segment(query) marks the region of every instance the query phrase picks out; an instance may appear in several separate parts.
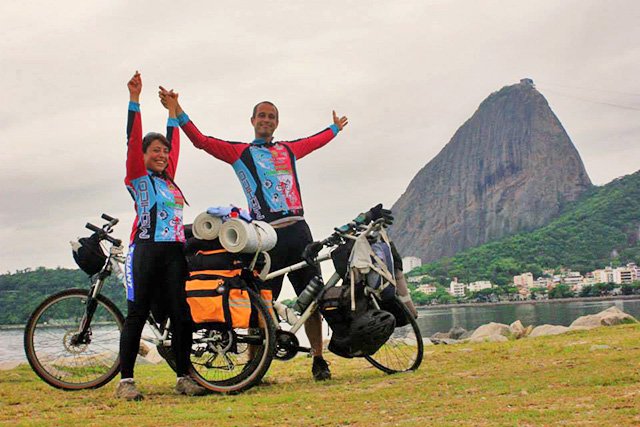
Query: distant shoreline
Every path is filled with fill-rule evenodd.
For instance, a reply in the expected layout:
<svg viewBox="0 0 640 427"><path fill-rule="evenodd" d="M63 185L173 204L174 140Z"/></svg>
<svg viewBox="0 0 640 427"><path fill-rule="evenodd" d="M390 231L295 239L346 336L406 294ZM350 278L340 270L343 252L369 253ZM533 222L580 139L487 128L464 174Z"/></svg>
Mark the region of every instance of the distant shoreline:
<svg viewBox="0 0 640 427"><path fill-rule="evenodd" d="M442 308L461 307L480 307L506 305L536 304L553 303L581 302L590 301L602 301L625 300L640 300L640 295L620 295L618 296L584 297L564 298L559 299L537 300L511 301L490 302L478 303L445 304L429 305L417 305L416 308L427 310ZM0 330L13 330L24 329L25 325L0 325Z"/></svg>
<svg viewBox="0 0 640 427"><path fill-rule="evenodd" d="M0 330L13 330L24 329L26 325L25 324L19 325L10 324L8 325L0 325Z"/></svg>
<svg viewBox="0 0 640 427"><path fill-rule="evenodd" d="M462 307L483 307L488 306L511 305L531 304L558 303L594 301L634 300L640 300L640 295L621 295L617 296L584 297L565 298L541 300L506 301L477 303L446 304L428 305L418 305L417 308L428 310L441 308Z"/></svg>

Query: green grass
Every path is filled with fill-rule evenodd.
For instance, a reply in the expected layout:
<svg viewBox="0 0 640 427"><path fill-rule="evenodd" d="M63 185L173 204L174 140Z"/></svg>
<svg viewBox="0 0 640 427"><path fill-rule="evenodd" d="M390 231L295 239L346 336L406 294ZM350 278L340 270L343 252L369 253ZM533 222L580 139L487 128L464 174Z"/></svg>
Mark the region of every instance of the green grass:
<svg viewBox="0 0 640 427"><path fill-rule="evenodd" d="M286 362L274 362L263 385L237 396L211 395L203 397L186 397L173 394L174 376L166 365L138 367L137 380L146 397L143 402L125 402L113 398L115 381L100 389L80 392L65 392L51 388L37 378L27 365L0 373L0 425L93 425L110 426L131 425L250 426L254 425L293 426L375 425L530 426L548 425L611 426L640 425L640 325L633 324L509 342L426 347L424 365L415 373L391 376L381 373L362 360L348 360L329 355L334 380L316 384L310 377L310 359L302 357Z"/></svg>

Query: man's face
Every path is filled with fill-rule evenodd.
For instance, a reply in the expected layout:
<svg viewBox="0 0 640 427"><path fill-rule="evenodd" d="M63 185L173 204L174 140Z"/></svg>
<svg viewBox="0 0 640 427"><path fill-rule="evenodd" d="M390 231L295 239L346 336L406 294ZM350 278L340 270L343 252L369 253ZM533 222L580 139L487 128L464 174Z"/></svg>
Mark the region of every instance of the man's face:
<svg viewBox="0 0 640 427"><path fill-rule="evenodd" d="M272 138L273 134L278 125L278 113L275 107L269 104L264 103L257 105L255 117L250 118L255 131L255 137L266 140L268 143Z"/></svg>

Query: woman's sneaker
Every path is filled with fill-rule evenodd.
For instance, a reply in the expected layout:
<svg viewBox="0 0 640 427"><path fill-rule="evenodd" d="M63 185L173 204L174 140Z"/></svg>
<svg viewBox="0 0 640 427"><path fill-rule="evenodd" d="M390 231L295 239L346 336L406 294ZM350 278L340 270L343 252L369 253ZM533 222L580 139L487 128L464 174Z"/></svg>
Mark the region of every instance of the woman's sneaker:
<svg viewBox="0 0 640 427"><path fill-rule="evenodd" d="M322 381L331 379L331 373L328 365L324 358L316 355L313 359L312 369L312 373L314 380L318 381Z"/></svg>
<svg viewBox="0 0 640 427"><path fill-rule="evenodd" d="M131 401L138 401L143 400L144 396L137 390L135 383L132 379L126 379L119 382L116 388L115 397L125 399Z"/></svg>
<svg viewBox="0 0 640 427"><path fill-rule="evenodd" d="M191 396L198 396L203 395L208 391L196 383L192 378L188 376L179 377L176 384L175 389L177 393L186 395Z"/></svg>

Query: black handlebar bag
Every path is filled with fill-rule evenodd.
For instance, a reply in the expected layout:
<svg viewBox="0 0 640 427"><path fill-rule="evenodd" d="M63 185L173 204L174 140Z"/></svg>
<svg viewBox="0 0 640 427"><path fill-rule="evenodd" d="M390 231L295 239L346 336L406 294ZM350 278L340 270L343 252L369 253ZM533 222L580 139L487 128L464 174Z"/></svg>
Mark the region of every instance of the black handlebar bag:
<svg viewBox="0 0 640 427"><path fill-rule="evenodd" d="M100 244L100 240L98 234L94 234L89 237L80 238L77 242L72 242L72 252L74 260L81 270L89 275L93 275L99 272L103 267L107 258Z"/></svg>

